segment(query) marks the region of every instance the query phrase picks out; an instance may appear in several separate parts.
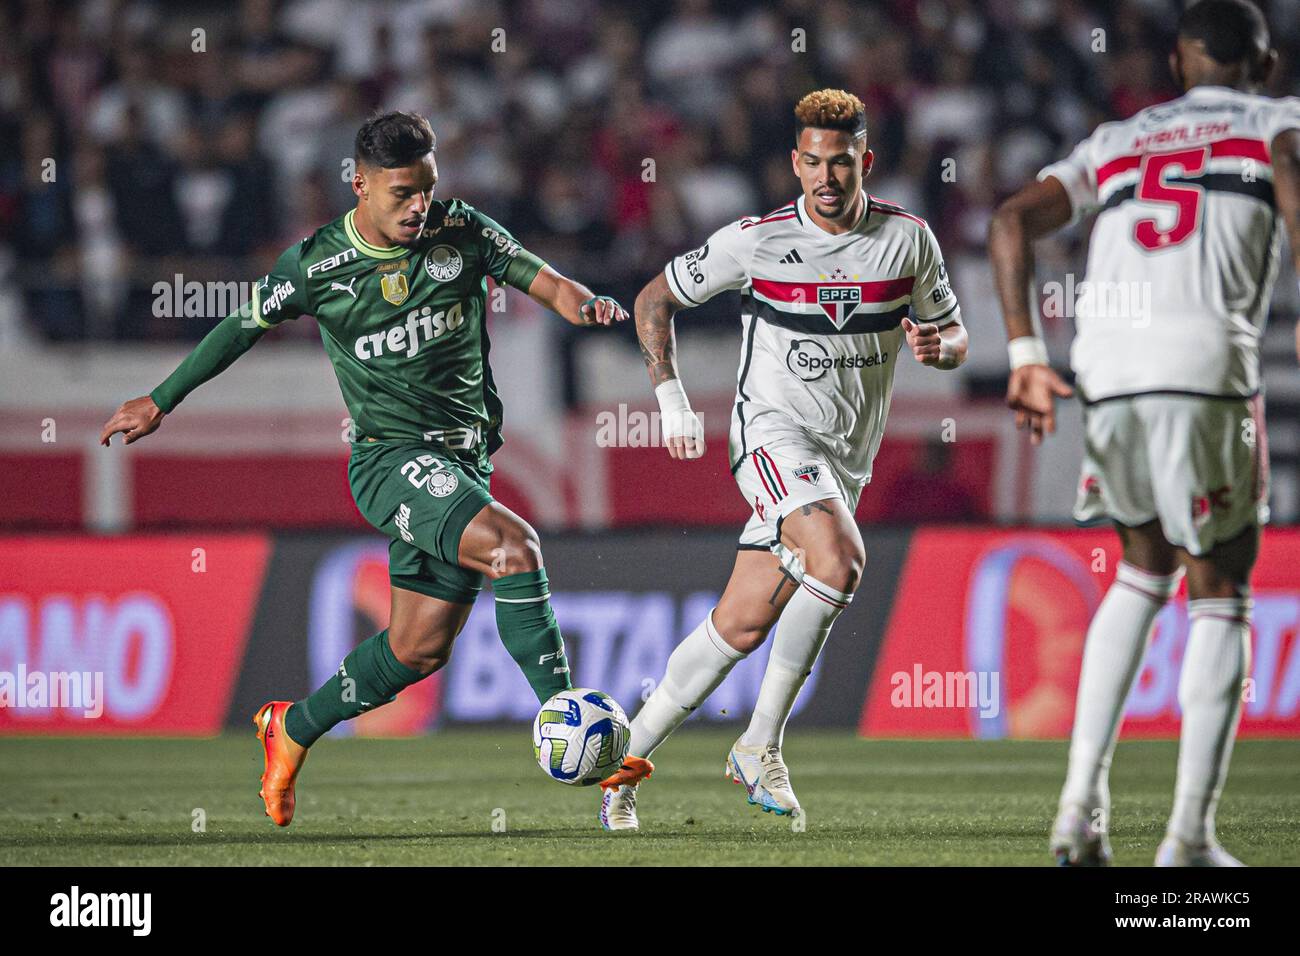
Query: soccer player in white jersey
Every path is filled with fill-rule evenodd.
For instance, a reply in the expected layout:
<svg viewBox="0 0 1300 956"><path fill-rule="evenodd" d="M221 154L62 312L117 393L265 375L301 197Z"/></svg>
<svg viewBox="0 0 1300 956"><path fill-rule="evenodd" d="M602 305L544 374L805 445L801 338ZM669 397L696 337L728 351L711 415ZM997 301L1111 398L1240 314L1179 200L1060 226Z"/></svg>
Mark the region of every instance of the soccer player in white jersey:
<svg viewBox="0 0 1300 956"><path fill-rule="evenodd" d="M791 161L803 195L763 218L744 218L715 232L702 247L675 258L638 296L635 311L638 334L662 412L665 440L672 458L690 460L704 454L704 438L677 373L672 315L726 290L742 290L742 347L729 445L731 470L753 514L741 534L734 570L719 603L671 654L664 676L632 723L629 757L623 769L604 782L600 820L607 829L636 829L636 784L653 769L647 757L717 687L737 662L758 648L780 618L752 721L726 758L726 774L744 785L749 802L784 815L800 809L781 752L785 722L835 620L850 602L864 566L864 547L853 515L882 436L891 395L894 370L904 339L919 362L953 370L966 358L967 338L936 240L924 220L862 191L874 157L867 145L865 108L858 98L841 90L821 90L804 97L795 108L796 142Z"/></svg>
<svg viewBox="0 0 1300 956"><path fill-rule="evenodd" d="M1267 510L1267 452L1260 395L1259 344L1277 269L1283 222L1300 265L1300 102L1253 95L1275 62L1263 16L1245 0L1204 0L1184 12L1170 64L1185 94L1120 122L1107 123L998 209L990 229L990 251L1010 342L1009 404L1036 444L1054 429L1054 399L1073 393L1050 367L1029 308L1033 240L1095 210L1084 293L1079 297L1071 362L1085 410L1085 453L1075 515L1081 521L1110 517L1119 533L1124 557L1087 633L1067 774L1049 846L1060 865L1104 865L1110 861L1108 774L1125 700L1136 678L1154 620L1186 574L1190 628L1178 690L1182 722L1174 808L1156 865L1240 865L1215 840L1215 811L1226 776L1249 661L1250 576Z"/></svg>

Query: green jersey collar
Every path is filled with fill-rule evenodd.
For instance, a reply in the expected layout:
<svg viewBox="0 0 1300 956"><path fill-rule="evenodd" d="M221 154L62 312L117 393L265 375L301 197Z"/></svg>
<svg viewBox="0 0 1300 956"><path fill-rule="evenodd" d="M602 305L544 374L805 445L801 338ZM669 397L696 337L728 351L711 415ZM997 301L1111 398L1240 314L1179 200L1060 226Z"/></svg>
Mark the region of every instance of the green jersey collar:
<svg viewBox="0 0 1300 956"><path fill-rule="evenodd" d="M381 247L370 244L362 238L354 223L355 208L348 211L344 218L344 229L348 238L361 254L375 259L394 259L413 253L410 249L400 246Z"/></svg>

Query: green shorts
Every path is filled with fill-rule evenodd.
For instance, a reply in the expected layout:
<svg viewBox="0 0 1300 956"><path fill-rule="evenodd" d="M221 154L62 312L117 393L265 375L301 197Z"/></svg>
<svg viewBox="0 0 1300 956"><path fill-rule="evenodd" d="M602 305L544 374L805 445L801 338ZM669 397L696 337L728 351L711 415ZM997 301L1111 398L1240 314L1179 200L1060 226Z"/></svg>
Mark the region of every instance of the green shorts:
<svg viewBox="0 0 1300 956"><path fill-rule="evenodd" d="M484 576L457 564L459 542L468 523L492 500L487 474L468 464L437 453L430 446L416 441L395 440L353 443L347 471L351 490L360 512L374 527L390 537L389 566L391 585L454 603L472 603L483 587Z"/></svg>

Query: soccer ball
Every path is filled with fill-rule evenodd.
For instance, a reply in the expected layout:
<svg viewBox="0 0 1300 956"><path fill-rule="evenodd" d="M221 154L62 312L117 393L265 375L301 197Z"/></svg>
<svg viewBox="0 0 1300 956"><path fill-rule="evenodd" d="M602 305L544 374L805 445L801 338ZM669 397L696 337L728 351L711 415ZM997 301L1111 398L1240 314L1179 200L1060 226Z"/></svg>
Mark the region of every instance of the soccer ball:
<svg viewBox="0 0 1300 956"><path fill-rule="evenodd" d="M620 767L627 753L630 741L629 722L623 710L615 700L603 692L587 688L575 688L558 692L543 704L533 724L533 741L535 758L543 771L553 779L565 784L589 786L599 782Z"/></svg>

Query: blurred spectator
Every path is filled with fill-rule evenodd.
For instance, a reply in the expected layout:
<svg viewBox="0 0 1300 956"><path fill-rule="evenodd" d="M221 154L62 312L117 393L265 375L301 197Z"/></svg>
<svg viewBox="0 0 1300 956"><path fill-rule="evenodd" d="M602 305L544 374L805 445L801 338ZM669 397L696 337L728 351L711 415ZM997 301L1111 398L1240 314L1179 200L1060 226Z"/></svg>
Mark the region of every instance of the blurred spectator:
<svg viewBox="0 0 1300 956"><path fill-rule="evenodd" d="M746 52L738 43L734 27L714 11L709 0L676 0L673 15L654 31L647 42L643 67L650 80L678 112L690 119L705 122L714 117L728 94L731 67L742 60Z"/></svg>
<svg viewBox="0 0 1300 956"><path fill-rule="evenodd" d="M215 154L231 185L229 199L220 208L220 225L213 251L223 256L238 257L248 255L263 245L274 246L280 235L283 205L275 191L271 163L257 151L252 114L232 114L216 133Z"/></svg>
<svg viewBox="0 0 1300 956"><path fill-rule="evenodd" d="M135 253L146 257L173 254L185 248L184 227L176 200L176 165L171 157L146 137L141 113L132 103L126 110L120 135L107 151L106 184L111 197L117 231ZM85 188L87 183L79 177L76 190ZM85 155L90 158L99 155L89 148Z"/></svg>
<svg viewBox="0 0 1300 956"><path fill-rule="evenodd" d="M346 164L357 124L374 108L410 108L428 115L438 136L439 196L461 195L559 263L632 296L665 259L737 216L768 212L798 194L790 163L793 100L815 86L843 86L864 98L876 163L867 189L930 219L973 320L997 333L982 243L991 207L1102 122L1177 94L1165 62L1179 3L1174 0L1028 0L1012 4L982 0L674 0L670 7L619 0L390 0L359 4L351 0L83 0L25 0L0 5L0 241L11 247L4 276L27 296L29 322L45 336L202 335L203 322L152 322L131 313L151 284L182 260L193 273L243 281L263 270L274 253L353 204ZM1300 0L1267 3L1281 60L1269 92L1294 94L1300 39ZM1048 275L1080 268L1085 231L1075 228L1043 244L1039 259ZM967 379L1001 374L995 348L962 374ZM1068 323L1056 321L1045 331L1055 340L1069 334ZM51 182L40 175L47 158L60 170Z"/></svg>
<svg viewBox="0 0 1300 956"><path fill-rule="evenodd" d="M184 96L177 88L160 83L154 70L158 60L158 52L148 46L129 47L122 51L115 80L104 87L94 99L87 125L88 132L103 143L113 143L121 140L127 135L128 115L134 113L140 123L143 136L156 147L168 147L179 134L186 121L187 107Z"/></svg>

